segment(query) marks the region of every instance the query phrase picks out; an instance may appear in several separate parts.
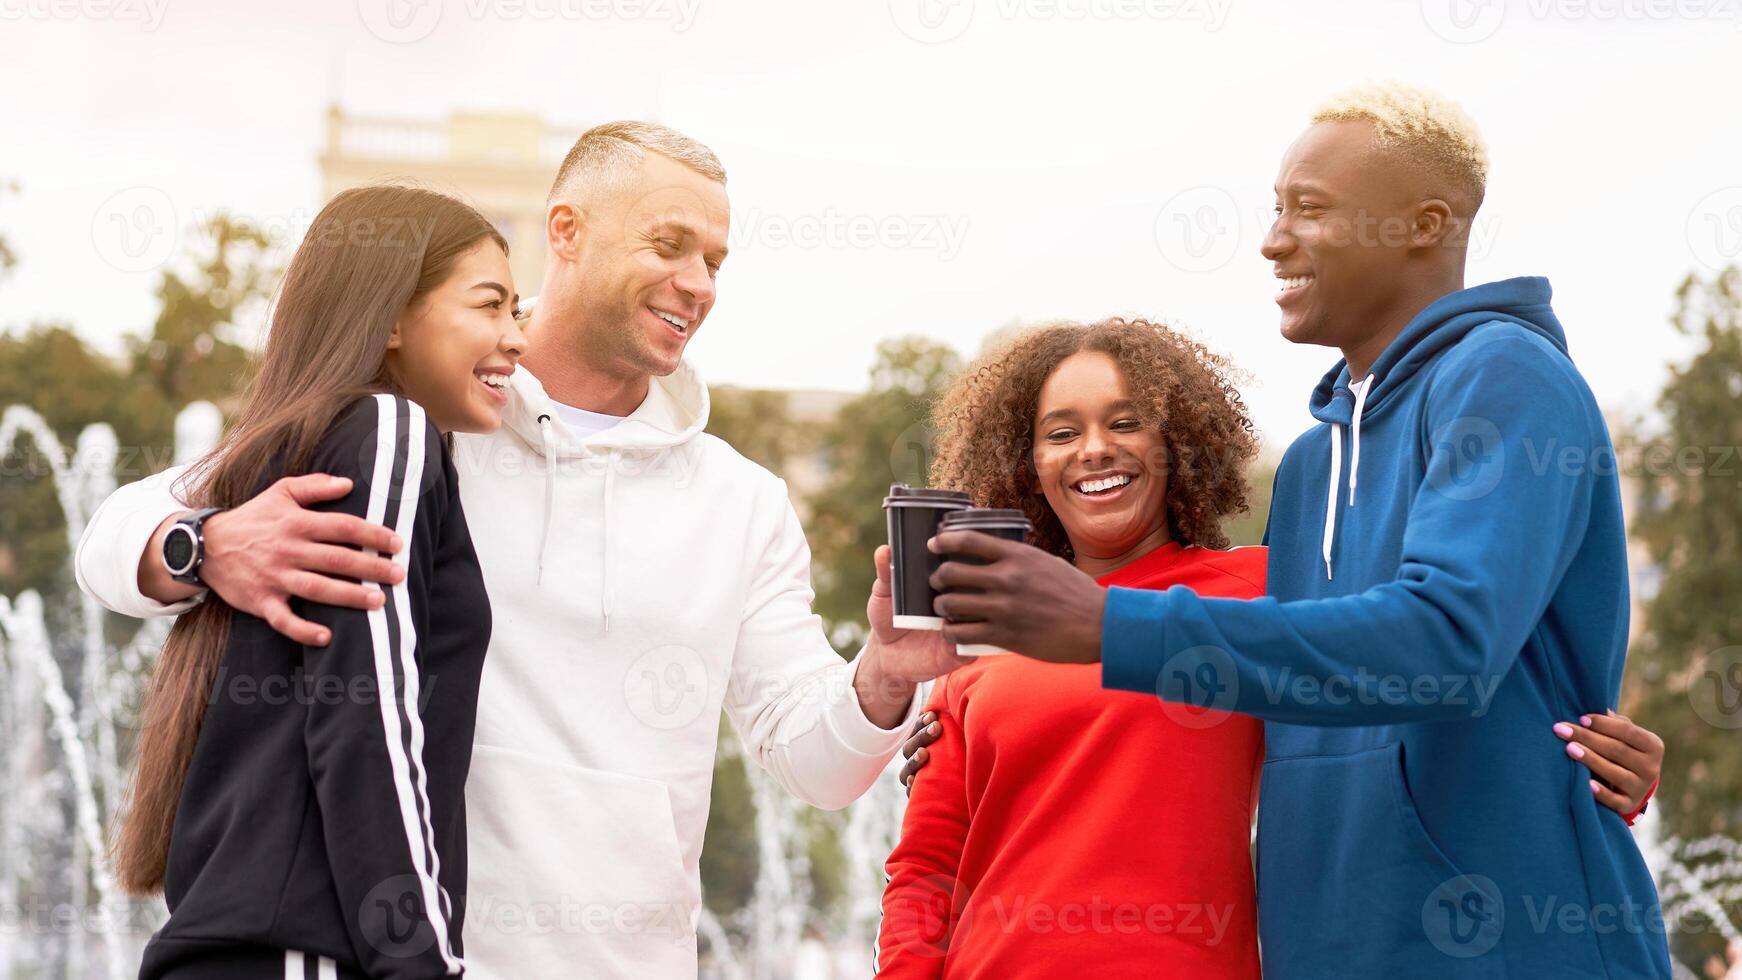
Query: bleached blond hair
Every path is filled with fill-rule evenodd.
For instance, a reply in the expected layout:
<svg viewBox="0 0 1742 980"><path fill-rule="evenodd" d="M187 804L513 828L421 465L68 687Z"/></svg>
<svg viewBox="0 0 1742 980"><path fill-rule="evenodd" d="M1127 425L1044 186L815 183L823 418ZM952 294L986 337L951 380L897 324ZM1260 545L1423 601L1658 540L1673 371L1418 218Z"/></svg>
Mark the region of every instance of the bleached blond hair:
<svg viewBox="0 0 1742 980"><path fill-rule="evenodd" d="M1362 120L1372 123L1377 144L1409 155L1435 174L1452 181L1455 189L1469 195L1470 213L1474 213L1484 199L1488 167L1487 147L1473 119L1455 102L1429 90L1393 80L1360 84L1337 93L1312 110L1311 122Z"/></svg>
<svg viewBox="0 0 1742 980"><path fill-rule="evenodd" d="M573 201L583 194L626 182L637 171L648 152L658 153L711 180L725 184L726 173L717 156L705 145L673 129L657 123L630 120L601 124L584 132L566 155L551 188L547 202Z"/></svg>

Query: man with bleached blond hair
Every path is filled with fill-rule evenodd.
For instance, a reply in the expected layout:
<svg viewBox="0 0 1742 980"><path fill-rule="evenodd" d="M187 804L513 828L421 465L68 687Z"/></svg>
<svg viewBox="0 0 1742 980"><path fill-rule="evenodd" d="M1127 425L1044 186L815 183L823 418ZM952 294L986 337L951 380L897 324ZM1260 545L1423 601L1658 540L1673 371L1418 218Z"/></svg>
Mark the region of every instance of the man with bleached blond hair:
<svg viewBox="0 0 1742 980"><path fill-rule="evenodd" d="M1466 239L1487 187L1488 152L1466 112L1440 96L1408 85L1378 84L1346 91L1323 105L1284 156L1276 182L1276 218L1261 247L1274 268L1283 337L1341 351L1310 397L1316 424L1291 445L1277 471L1268 527L1267 598L1250 601L1202 598L1187 590L1105 589L1042 551L960 532L938 535L936 551L985 558L985 566L946 561L932 581L958 591L937 600L952 641L1003 645L1049 662L1101 663L1103 687L1159 695L1168 710L1223 709L1267 720L1257 839L1260 939L1266 980L1670 977L1657 891L1622 817L1602 805L1606 789L1556 747L1570 717L1599 728L1588 706L1616 704L1626 654L1628 590L1621 498L1604 416L1572 360L1544 278L1519 278L1465 288Z"/></svg>

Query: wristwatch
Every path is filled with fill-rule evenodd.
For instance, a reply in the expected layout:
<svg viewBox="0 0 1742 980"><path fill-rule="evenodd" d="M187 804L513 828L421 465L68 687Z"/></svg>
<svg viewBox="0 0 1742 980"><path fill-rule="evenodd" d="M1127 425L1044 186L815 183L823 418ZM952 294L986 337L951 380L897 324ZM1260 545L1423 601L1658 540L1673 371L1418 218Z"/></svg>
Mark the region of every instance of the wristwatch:
<svg viewBox="0 0 1742 980"><path fill-rule="evenodd" d="M212 516L223 509L214 507L199 510L176 521L167 532L162 547L162 560L175 581L188 585L203 586L203 581L199 577L199 571L205 556L202 525Z"/></svg>

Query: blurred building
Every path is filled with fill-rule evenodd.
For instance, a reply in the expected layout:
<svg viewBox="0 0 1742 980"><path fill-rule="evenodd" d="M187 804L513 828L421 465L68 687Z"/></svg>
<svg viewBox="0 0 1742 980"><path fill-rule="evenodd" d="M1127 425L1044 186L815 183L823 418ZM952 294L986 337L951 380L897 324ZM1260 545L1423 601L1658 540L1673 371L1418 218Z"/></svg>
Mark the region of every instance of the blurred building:
<svg viewBox="0 0 1742 980"><path fill-rule="evenodd" d="M522 297L538 294L545 264L544 223L546 195L562 160L581 130L548 125L534 114L493 111L453 112L445 121L355 116L334 105L328 109L325 146L319 157L323 201L346 189L383 179L408 179L466 200L483 212L507 238L516 286Z"/></svg>

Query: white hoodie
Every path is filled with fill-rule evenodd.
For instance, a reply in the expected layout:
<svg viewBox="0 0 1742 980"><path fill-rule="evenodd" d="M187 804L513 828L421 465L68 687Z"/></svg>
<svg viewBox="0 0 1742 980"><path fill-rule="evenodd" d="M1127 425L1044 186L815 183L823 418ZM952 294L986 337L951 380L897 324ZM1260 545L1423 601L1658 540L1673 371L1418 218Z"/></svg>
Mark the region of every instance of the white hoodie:
<svg viewBox="0 0 1742 980"><path fill-rule="evenodd" d="M468 523L490 595L494 629L482 680L475 749L467 789L470 869L465 944L470 976L487 980L581 977L687 978L696 976L699 867L722 707L749 753L796 796L824 809L844 807L867 789L890 760L920 707L917 696L904 721L887 732L866 719L852 690L853 664L839 660L811 609L810 552L782 481L703 430L710 410L706 386L686 362L670 377L654 378L643 404L615 427L579 441L553 410L541 384L523 368L513 374L502 428L493 435L457 434L453 453ZM156 525L183 506L170 492L179 468L120 488L95 513L79 544L75 568L81 587L115 612L141 617L177 613L193 603L164 606L140 594L136 564Z"/></svg>

